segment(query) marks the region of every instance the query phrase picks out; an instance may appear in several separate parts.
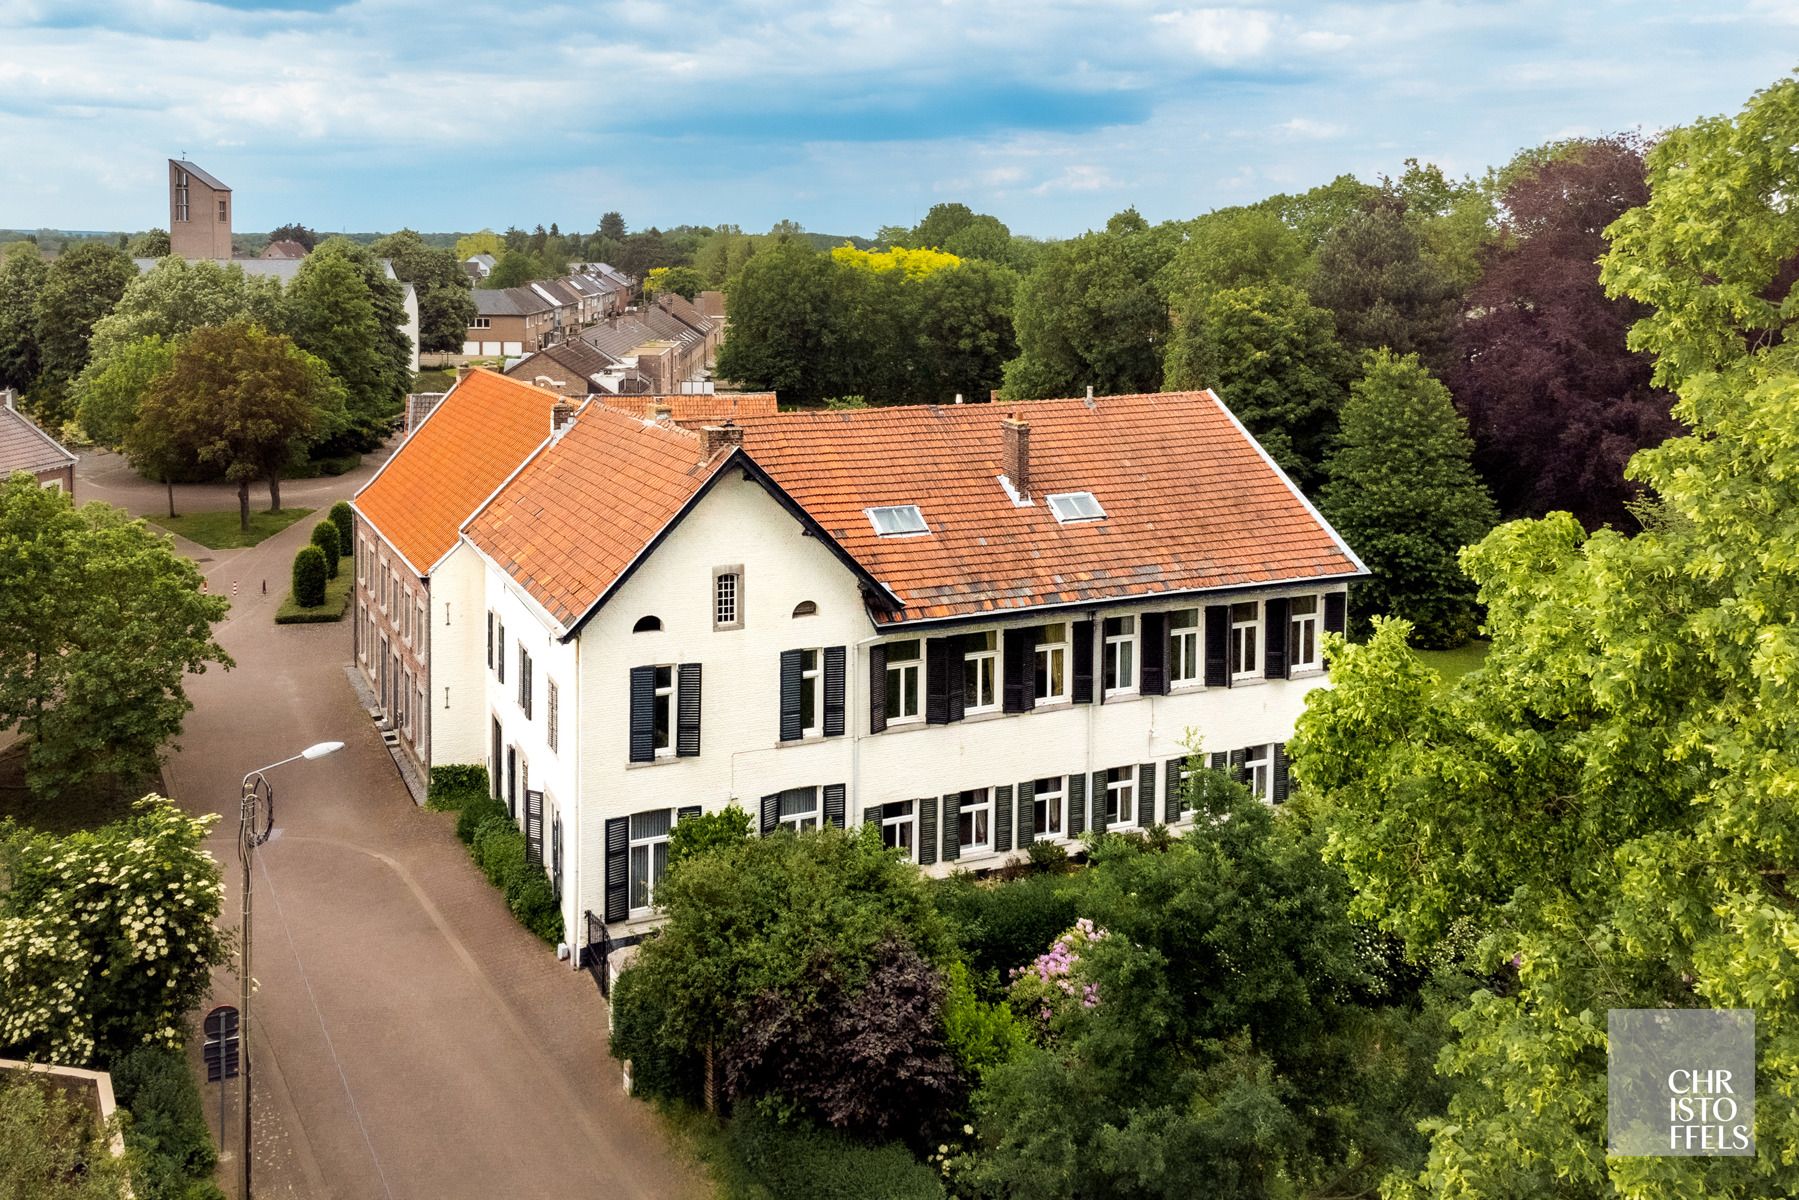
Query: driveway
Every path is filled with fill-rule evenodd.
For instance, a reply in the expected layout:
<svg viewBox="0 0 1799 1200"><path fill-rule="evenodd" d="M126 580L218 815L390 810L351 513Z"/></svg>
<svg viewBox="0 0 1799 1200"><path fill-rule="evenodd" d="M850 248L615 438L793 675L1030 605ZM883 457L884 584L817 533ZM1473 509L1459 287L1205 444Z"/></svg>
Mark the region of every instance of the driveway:
<svg viewBox="0 0 1799 1200"><path fill-rule="evenodd" d="M697 1197L707 1192L700 1172L672 1150L649 1108L626 1097L606 1044L606 1009L589 975L571 970L515 921L466 857L449 816L417 809L346 679L350 625L274 626L292 555L308 539L308 520L251 549L195 552L215 594L239 593L218 637L238 665L189 680L195 707L166 775L175 799L192 812L229 812L214 830L210 848L225 866L227 925L237 925L236 798L242 773L326 739L348 743L333 757L276 770L276 835L259 851L254 895L256 999L251 1041L257 1081L256 1195L306 1198ZM140 513L164 503L161 488L118 477L117 460L84 457L76 486L80 499L113 499ZM284 488L284 500L322 508L367 478L367 468L355 475ZM236 503L230 488L181 488L183 508L230 508ZM219 971L210 1003L238 1003L235 975ZM226 1150L235 1164L237 1099L233 1083ZM209 1118L218 1121L218 1085L206 1085Z"/></svg>

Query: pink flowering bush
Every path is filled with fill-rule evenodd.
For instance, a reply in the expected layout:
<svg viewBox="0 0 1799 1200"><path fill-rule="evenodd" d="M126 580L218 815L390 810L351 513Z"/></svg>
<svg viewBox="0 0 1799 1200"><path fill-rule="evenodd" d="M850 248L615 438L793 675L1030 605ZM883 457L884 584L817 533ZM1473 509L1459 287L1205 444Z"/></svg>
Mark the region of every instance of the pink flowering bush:
<svg viewBox="0 0 1799 1200"><path fill-rule="evenodd" d="M1047 951L1026 965L1012 969L1008 997L1015 1011L1036 1023L1040 1031L1048 1031L1056 1022L1057 1018L1070 1011L1096 1008L1101 1002L1100 984L1087 976L1084 966L1084 956L1090 948L1108 936L1106 930L1097 927L1088 918L1079 918L1073 926L1056 938Z"/></svg>

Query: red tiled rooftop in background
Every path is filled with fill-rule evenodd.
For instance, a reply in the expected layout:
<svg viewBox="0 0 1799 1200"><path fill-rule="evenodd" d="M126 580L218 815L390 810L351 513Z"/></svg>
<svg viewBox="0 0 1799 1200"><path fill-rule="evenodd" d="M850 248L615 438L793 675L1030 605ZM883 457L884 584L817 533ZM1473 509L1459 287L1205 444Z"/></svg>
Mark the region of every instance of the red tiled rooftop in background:
<svg viewBox="0 0 1799 1200"><path fill-rule="evenodd" d="M354 499L355 506L420 573L427 571L456 544L462 524L550 434L550 409L559 396L480 368L457 384Z"/></svg>
<svg viewBox="0 0 1799 1200"><path fill-rule="evenodd" d="M669 395L599 395L594 398L609 408L644 418L651 417L656 404L666 404L671 409L671 419L680 424L696 424L730 419L741 422L744 418L775 415L778 411L776 392L753 393L677 394Z"/></svg>
<svg viewBox="0 0 1799 1200"><path fill-rule="evenodd" d="M904 613L874 617L882 623L968 616L1019 608L1357 574L1361 569L1209 392L1195 392L1061 400L796 413L745 419L745 450L859 562L903 600ZM1013 412L1029 423L1031 506L1015 506L996 479L1004 473L1002 421ZM878 538L862 510L873 506L919 504L930 534ZM1053 492L1092 491L1107 514L1103 521L1060 525L1044 499Z"/></svg>

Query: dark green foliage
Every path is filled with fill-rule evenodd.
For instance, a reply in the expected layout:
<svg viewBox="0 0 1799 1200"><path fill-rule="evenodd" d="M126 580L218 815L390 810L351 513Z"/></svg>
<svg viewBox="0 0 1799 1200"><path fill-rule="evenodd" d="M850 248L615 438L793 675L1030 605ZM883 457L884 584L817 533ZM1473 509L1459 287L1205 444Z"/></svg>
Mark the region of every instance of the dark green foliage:
<svg viewBox="0 0 1799 1200"><path fill-rule="evenodd" d="M109 1065L118 1104L131 1118L124 1128L127 1147L137 1158L132 1183L138 1200L222 1200L222 1194L211 1177L219 1155L211 1137L200 1091L183 1053L168 1047L146 1046L131 1051Z"/></svg>
<svg viewBox="0 0 1799 1200"><path fill-rule="evenodd" d="M457 808L458 814L456 832L459 839L472 847L477 831L490 820L496 817L508 819L505 805L500 801L484 793L477 795L466 795Z"/></svg>
<svg viewBox="0 0 1799 1200"><path fill-rule="evenodd" d="M337 528L340 556L348 556L354 552L354 512L347 501L339 500L332 505L328 512L328 517ZM485 767L475 768L481 770L485 778Z"/></svg>
<svg viewBox="0 0 1799 1200"><path fill-rule="evenodd" d="M748 839L751 828L751 818L745 810L734 804L721 809L683 818L672 827L669 837L669 862L670 868L692 856L730 848Z"/></svg>
<svg viewBox="0 0 1799 1200"><path fill-rule="evenodd" d="M1371 569L1375 578L1350 589L1358 634L1373 614L1400 616L1412 622L1416 644L1436 648L1460 646L1476 633L1479 615L1474 586L1456 560L1461 547L1478 542L1498 522L1494 505L1471 465L1472 443L1447 391L1411 356L1400 358L1382 352L1369 357L1365 377L1355 385L1343 412L1341 447L1330 462L1330 480L1320 496L1320 509Z"/></svg>
<svg viewBox="0 0 1799 1200"><path fill-rule="evenodd" d="M446 764L432 767L430 771L427 806L438 811L460 811L473 800L490 798L490 783L486 766L481 764ZM331 516L337 517L335 505Z"/></svg>
<svg viewBox="0 0 1799 1200"><path fill-rule="evenodd" d="M642 1097L699 1104L703 1095L703 1056L672 1048L657 1036L663 1017L650 977L629 969L616 980L609 999L612 1022L611 1043L615 1054L630 1061L632 1094Z"/></svg>
<svg viewBox="0 0 1799 1200"><path fill-rule="evenodd" d="M551 888L543 869L526 862L526 836L503 809L488 817L475 830L470 845L471 855L490 883L502 892L509 908L522 925L552 945L561 938L563 929L560 911L555 904Z"/></svg>
<svg viewBox="0 0 1799 1200"><path fill-rule="evenodd" d="M1450 338L1461 297L1455 282L1443 267L1425 257L1419 236L1406 219L1404 200L1387 193L1382 198L1341 222L1320 246L1310 285L1312 302L1333 313L1340 342L1353 353L1387 348L1400 355L1415 353L1435 372L1447 367Z"/></svg>
<svg viewBox="0 0 1799 1200"><path fill-rule="evenodd" d="M318 607L324 603L326 586L329 570L324 554L317 546L308 544L296 553L292 567L292 589L296 603L303 607Z"/></svg>
<svg viewBox="0 0 1799 1200"><path fill-rule="evenodd" d="M310 536L310 544L318 549L326 564L328 578L337 578L339 571L339 562L341 551L337 525L329 519L316 523Z"/></svg>
<svg viewBox="0 0 1799 1200"><path fill-rule="evenodd" d="M401 326L404 320L401 285L390 279L370 251L340 236L322 242L304 261L282 296L283 330L302 348L322 359L347 393L348 430L324 447L326 453L375 449L398 410L410 378L410 347Z"/></svg>
<svg viewBox="0 0 1799 1200"><path fill-rule="evenodd" d="M840 350L845 340L834 282L837 273L830 259L796 239L785 239L759 251L729 285L731 329L717 357L717 376L747 385L775 389L784 403L815 406L831 396L861 389L846 386Z"/></svg>
<svg viewBox="0 0 1799 1200"><path fill-rule="evenodd" d="M123 250L92 240L66 250L50 263L33 304L34 333L44 375L64 383L71 382L87 362L89 336L95 323L110 311L138 272ZM43 413L54 427L68 418L69 412Z"/></svg>
<svg viewBox="0 0 1799 1200"><path fill-rule="evenodd" d="M469 278L451 249L428 245L415 231L405 229L375 241L369 249L375 257L389 260L399 281L413 284L419 311L419 349L423 351L460 351L467 328L477 314Z"/></svg>
<svg viewBox="0 0 1799 1200"><path fill-rule="evenodd" d="M22 250L16 249L0 258L0 386L26 390L38 376L41 359L36 333L34 306L48 270L48 262L39 255L35 248L28 245Z"/></svg>
<svg viewBox="0 0 1799 1200"><path fill-rule="evenodd" d="M1012 969L1029 962L1076 920L1079 881L1060 874L1039 874L1002 884L978 881L964 872L932 883L933 900L975 973L1004 979Z"/></svg>
<svg viewBox="0 0 1799 1200"><path fill-rule="evenodd" d="M736 1157L772 1197L788 1200L799 1197L821 1200L941 1200L945 1191L936 1174L918 1161L902 1146L891 1144L871 1148L849 1138L797 1123L785 1124L748 1106L730 1121L729 1144Z"/></svg>

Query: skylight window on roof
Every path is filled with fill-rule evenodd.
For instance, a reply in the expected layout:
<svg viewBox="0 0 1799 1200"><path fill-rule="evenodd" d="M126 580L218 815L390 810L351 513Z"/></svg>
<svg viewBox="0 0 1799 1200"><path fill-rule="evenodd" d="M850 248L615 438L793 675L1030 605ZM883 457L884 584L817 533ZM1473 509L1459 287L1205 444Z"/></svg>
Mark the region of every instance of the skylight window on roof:
<svg viewBox="0 0 1799 1200"><path fill-rule="evenodd" d="M1058 522L1063 524L1079 522L1103 520L1107 515L1092 493L1083 491L1048 495L1047 501Z"/></svg>
<svg viewBox="0 0 1799 1200"><path fill-rule="evenodd" d="M929 533L928 527L918 505L899 505L870 508L865 510L876 533L880 536L894 536Z"/></svg>

